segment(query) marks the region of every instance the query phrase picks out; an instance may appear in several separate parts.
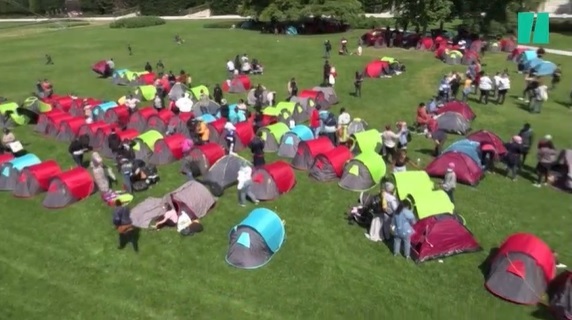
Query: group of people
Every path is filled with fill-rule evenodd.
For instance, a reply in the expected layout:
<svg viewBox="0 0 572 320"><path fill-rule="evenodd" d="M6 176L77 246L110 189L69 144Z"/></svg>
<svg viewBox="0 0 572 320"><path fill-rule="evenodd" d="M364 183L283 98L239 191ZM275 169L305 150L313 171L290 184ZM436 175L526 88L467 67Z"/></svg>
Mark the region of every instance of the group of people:
<svg viewBox="0 0 572 320"><path fill-rule="evenodd" d="M231 79L235 76L239 74L263 74L263 67L258 60L259 59L253 58L252 62L246 53L241 55L236 55L234 59L227 60L226 67L228 74L228 78Z"/></svg>

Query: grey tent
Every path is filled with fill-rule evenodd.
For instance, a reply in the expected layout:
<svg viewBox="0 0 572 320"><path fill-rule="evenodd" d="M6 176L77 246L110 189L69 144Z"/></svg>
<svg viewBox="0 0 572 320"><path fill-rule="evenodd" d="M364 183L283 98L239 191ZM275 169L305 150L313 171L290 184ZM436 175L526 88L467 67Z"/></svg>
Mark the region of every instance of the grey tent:
<svg viewBox="0 0 572 320"><path fill-rule="evenodd" d="M299 170L309 170L314 162L316 156L334 149L334 146L330 139L324 136L323 136L316 139L305 141L300 142L298 146L296 154L292 160L292 166Z"/></svg>
<svg viewBox="0 0 572 320"><path fill-rule="evenodd" d="M255 93L256 89L254 88L250 90L247 96L247 103L250 105L255 105L257 100L254 93ZM267 106L269 105L268 96L269 91L265 89L262 94L262 106Z"/></svg>
<svg viewBox="0 0 572 320"><path fill-rule="evenodd" d="M353 157L351 152L346 146L337 146L336 148L316 156L313 164L309 170L309 176L318 181L330 181L337 180L342 175L345 164Z"/></svg>
<svg viewBox="0 0 572 320"><path fill-rule="evenodd" d="M350 123L348 126L348 135L352 135L356 133L368 130L368 126L367 122L366 122L360 118L354 118Z"/></svg>
<svg viewBox="0 0 572 320"><path fill-rule="evenodd" d="M450 54L445 54L444 58L444 62L447 64L452 65L456 65L461 64L462 60L463 57L461 55L457 55L457 54L452 53Z"/></svg>
<svg viewBox="0 0 572 320"><path fill-rule="evenodd" d="M315 87L311 90L323 92L324 98L327 102L328 105L322 107L329 107L338 103L340 101L339 100L333 87L323 87L317 86L319 87Z"/></svg>
<svg viewBox="0 0 572 320"><path fill-rule="evenodd" d="M180 133L188 137L191 137L190 130L189 132L189 128L187 125L187 121L191 118L190 113L188 117L186 114L180 114L180 115L172 117L169 121L167 128L172 130L172 131L176 133Z"/></svg>
<svg viewBox="0 0 572 320"><path fill-rule="evenodd" d="M46 191L53 177L56 176L62 172L60 167L56 161L52 160L48 160L34 165L23 168L20 172L16 183L12 191L15 197L24 198L32 197Z"/></svg>
<svg viewBox="0 0 572 320"><path fill-rule="evenodd" d="M220 105L214 101L212 100L208 100L210 101L204 103L201 101L197 102L193 105L192 110L193 114L197 117L201 116L206 113L207 114L216 115L220 108Z"/></svg>
<svg viewBox="0 0 572 320"><path fill-rule="evenodd" d="M150 227L151 222L165 213L163 200L159 198L149 197L131 209L130 216L132 222L135 227L145 229Z"/></svg>
<svg viewBox="0 0 572 320"><path fill-rule="evenodd" d="M135 78L131 80L129 80L126 73L118 74L120 73L114 73L113 78L112 76L111 80L114 85L127 86L139 86L140 84L138 77Z"/></svg>
<svg viewBox="0 0 572 320"><path fill-rule="evenodd" d="M17 184L20 173L24 168L32 166L41 163L41 161L36 155L32 154L25 154L25 155L11 159L11 160L3 163L0 167L0 191L13 191Z"/></svg>
<svg viewBox="0 0 572 320"><path fill-rule="evenodd" d="M460 113L452 112L445 112L437 117L437 128L447 132L452 133L463 135L467 134L471 128L470 122L466 119Z"/></svg>
<svg viewBox="0 0 572 320"><path fill-rule="evenodd" d="M250 213L245 219L231 230L229 236L229 247L226 256L226 262L232 266L243 269L255 269L263 266L269 262L274 254L279 251L284 242L286 236L283 222L277 214L270 210L265 208L257 208Z"/></svg>
<svg viewBox="0 0 572 320"><path fill-rule="evenodd" d="M190 168L194 175L205 175L213 165L225 155L225 151L223 147L216 143L210 142L212 143L208 143L196 146L190 150L188 154L183 160L182 168Z"/></svg>
<svg viewBox="0 0 572 320"><path fill-rule="evenodd" d="M556 277L550 284L548 290L549 304L550 308L557 320L568 320L572 319L572 272L566 271Z"/></svg>
<svg viewBox="0 0 572 320"><path fill-rule="evenodd" d="M243 158L238 155L233 155L224 156L213 164L203 177L203 181L217 184L224 189L225 189L237 183L238 173L241 167L245 164L252 166L250 162Z"/></svg>
<svg viewBox="0 0 572 320"><path fill-rule="evenodd" d="M284 134L281 139L280 145L278 151L278 156L288 158L292 158L295 156L300 142L314 139L314 133L308 126L304 125L297 125L289 131Z"/></svg>
<svg viewBox="0 0 572 320"><path fill-rule="evenodd" d="M178 82L173 85L168 94L168 98L173 101L176 101L184 95L188 90L187 86L179 82Z"/></svg>
<svg viewBox="0 0 572 320"><path fill-rule="evenodd" d="M266 126L259 129L258 132L262 134L262 139L265 141L264 152L270 153L278 151L282 137L285 133L289 131L289 127L285 123L277 122L277 123Z"/></svg>
<svg viewBox="0 0 572 320"><path fill-rule="evenodd" d="M316 104L313 99L308 97L304 98L300 98L300 97L295 96L290 99L291 103L292 102L298 103L302 108L304 114L296 115L296 118L300 118L301 119L296 121L299 123L300 122L304 122L308 120L309 120L311 112L315 108Z"/></svg>
<svg viewBox="0 0 572 320"><path fill-rule="evenodd" d="M193 219L204 218L210 210L216 204L216 200L207 187L197 181L189 181L184 184L172 192L164 196L163 201L165 203L170 203L179 213L184 211L186 213Z"/></svg>

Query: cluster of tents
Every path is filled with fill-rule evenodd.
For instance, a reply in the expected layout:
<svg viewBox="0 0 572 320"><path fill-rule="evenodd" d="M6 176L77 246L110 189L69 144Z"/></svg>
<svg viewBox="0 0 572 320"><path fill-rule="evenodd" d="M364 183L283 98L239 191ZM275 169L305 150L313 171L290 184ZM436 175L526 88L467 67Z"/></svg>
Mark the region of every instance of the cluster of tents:
<svg viewBox="0 0 572 320"><path fill-rule="evenodd" d="M466 103L458 101L451 101L438 108L436 112L437 116L435 119L436 129L442 130L452 134L465 135L471 130L471 123L476 117L476 115L469 105Z"/></svg>
<svg viewBox="0 0 572 320"><path fill-rule="evenodd" d="M379 78L386 75L391 75L395 73L390 70L396 70L395 66L399 66L399 61L392 57L382 57L381 59L377 59L370 62L365 66L363 73L364 77L373 78Z"/></svg>
<svg viewBox="0 0 572 320"><path fill-rule="evenodd" d="M538 54L536 50L531 50L527 48L517 47L510 53L507 59L516 62L519 66L519 71L533 71L536 75L541 76L549 76L553 74L557 68L556 64L552 62L544 60L538 57Z"/></svg>

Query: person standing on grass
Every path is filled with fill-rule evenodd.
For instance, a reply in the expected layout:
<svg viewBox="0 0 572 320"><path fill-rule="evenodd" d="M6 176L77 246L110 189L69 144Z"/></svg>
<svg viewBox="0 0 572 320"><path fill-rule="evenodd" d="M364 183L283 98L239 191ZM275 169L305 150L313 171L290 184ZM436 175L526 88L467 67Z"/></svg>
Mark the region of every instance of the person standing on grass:
<svg viewBox="0 0 572 320"><path fill-rule="evenodd" d="M222 100L224 96L223 93L222 89L219 84L215 84L214 88L213 89L213 97L214 101L220 105L222 104Z"/></svg>
<svg viewBox="0 0 572 320"><path fill-rule="evenodd" d="M45 55L46 61L46 65L54 65L54 63L52 59L51 55L47 54Z"/></svg>
<svg viewBox="0 0 572 320"><path fill-rule="evenodd" d="M361 98L361 91L363 80L363 75L361 72L357 71L355 72L354 87L355 88L354 95L356 97Z"/></svg>
<svg viewBox="0 0 572 320"><path fill-rule="evenodd" d="M384 158L386 162L392 162L395 158L397 145L400 137L392 129L390 125L386 125L384 130L381 134L381 138L383 146L381 152L381 154Z"/></svg>
<svg viewBox="0 0 572 320"><path fill-rule="evenodd" d="M250 142L249 147L251 151L253 159L253 165L256 169L265 165L264 149L265 145L265 143L263 139L262 140L263 133L264 132L257 132L255 138Z"/></svg>
<svg viewBox="0 0 572 320"><path fill-rule="evenodd" d="M485 72L481 72L480 74L481 76L479 82L479 88L480 92L479 103L484 103L486 106L488 103L490 94L493 89L493 82L490 78Z"/></svg>
<svg viewBox="0 0 572 320"><path fill-rule="evenodd" d="M338 142L343 145L347 145L348 139L349 139L349 135L348 128L351 121L351 117L349 113L347 112L345 108L341 108L340 110L340 114L338 117L338 130L337 128L338 134Z"/></svg>
<svg viewBox="0 0 572 320"><path fill-rule="evenodd" d="M115 207L113 213L113 224L117 231L119 235L119 244L118 249L121 250L125 248L127 244L131 243L135 252L139 252L138 241L138 230L133 226L132 221L130 217L130 210L127 206L123 206L121 200L115 200Z"/></svg>
<svg viewBox="0 0 572 320"><path fill-rule="evenodd" d="M557 149L556 151L553 146L547 143L540 144L537 153L537 158L538 162L536 167L536 171L538 176L536 183L532 185L536 187L540 187L543 185L547 185L549 173L557 159L558 155Z"/></svg>
<svg viewBox="0 0 572 320"><path fill-rule="evenodd" d="M237 190L238 188L238 198L240 206L244 207L246 202L248 198L256 204L260 203L259 202L254 195L251 190L252 184L252 168L248 164L244 163L239 170L237 179L238 181Z"/></svg>
<svg viewBox="0 0 572 320"><path fill-rule="evenodd" d="M160 58L156 64L156 70L158 74L158 75L162 75L164 74L164 70L165 68L164 64Z"/></svg>
<svg viewBox="0 0 572 320"><path fill-rule="evenodd" d="M531 113L537 113L537 114L541 113L541 110L544 102L548 100L548 88L543 82L539 80L533 91L532 98L531 96L529 107Z"/></svg>
<svg viewBox="0 0 572 320"><path fill-rule="evenodd" d="M517 180L516 176L523 163L521 160L523 155L523 138L517 135L511 138L513 139L510 142L505 144L507 152L503 160L506 166L506 177L513 181Z"/></svg>
<svg viewBox="0 0 572 320"><path fill-rule="evenodd" d="M324 86L328 86L331 72L331 66L328 60L326 60L323 66L323 84Z"/></svg>
<svg viewBox="0 0 572 320"><path fill-rule="evenodd" d="M123 179L124 186L126 192L132 194L133 192L132 183L131 179L133 172L133 164L129 159L125 158L121 158L120 161L120 169Z"/></svg>
<svg viewBox="0 0 572 320"><path fill-rule="evenodd" d="M380 204L381 206L381 212L374 214L370 227L367 233L364 234L367 239L374 242L380 242L390 237L387 231L388 227L385 222L389 222L394 212L398 206L398 201L395 195L395 187L391 182L385 183L381 192Z"/></svg>
<svg viewBox="0 0 572 320"><path fill-rule="evenodd" d="M311 112L309 121L310 127L314 133L314 138L318 138L320 134L322 123L321 124L320 114L321 106L317 105Z"/></svg>
<svg viewBox="0 0 572 320"><path fill-rule="evenodd" d="M402 242L403 244L403 255L408 260L410 259L411 243L411 237L414 232L413 226L416 222L415 216L411 210L411 205L409 201L405 200L398 206L393 215L392 219L392 223L394 235L393 240L393 252L394 256L400 255Z"/></svg>
<svg viewBox="0 0 572 320"><path fill-rule="evenodd" d="M331 54L332 46L329 40L325 40L324 45L324 57L325 59L329 59Z"/></svg>
<svg viewBox="0 0 572 320"><path fill-rule="evenodd" d="M558 64L555 70L552 75L551 86L550 90L554 90L558 84L561 80L562 71L561 70L561 66L562 65Z"/></svg>
<svg viewBox="0 0 572 320"><path fill-rule="evenodd" d="M510 89L511 83L510 84L510 79L507 72L503 72L498 81L498 87L497 104L502 105L503 105L505 101L506 95Z"/></svg>
<svg viewBox="0 0 572 320"><path fill-rule="evenodd" d="M457 177L455 171L455 164L451 162L451 163L448 164L447 170L445 174L444 179L441 185L442 191L443 189L448 196L450 200L453 205L455 203L454 198L454 192L456 188L457 181Z"/></svg>
<svg viewBox="0 0 572 320"><path fill-rule="evenodd" d="M127 44L127 48L129 56L132 56L133 54L132 48L130 44Z"/></svg>
<svg viewBox="0 0 572 320"><path fill-rule="evenodd" d="M530 124L529 123L525 123L521 130L519 131L518 136L521 138L520 147L521 152L520 153L522 156L521 165L524 165L528 154L534 142L534 133Z"/></svg>
<svg viewBox="0 0 572 320"><path fill-rule="evenodd" d="M80 136L71 142L68 148L68 152L70 153L75 164L79 167L83 167L83 161L85 152L88 150L84 144Z"/></svg>

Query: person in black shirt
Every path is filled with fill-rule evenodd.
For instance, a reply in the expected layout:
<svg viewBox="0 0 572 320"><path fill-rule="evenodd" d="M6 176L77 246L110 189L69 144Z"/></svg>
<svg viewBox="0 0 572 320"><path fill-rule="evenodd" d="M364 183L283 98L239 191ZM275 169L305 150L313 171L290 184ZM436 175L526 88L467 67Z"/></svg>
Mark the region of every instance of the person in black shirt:
<svg viewBox="0 0 572 320"><path fill-rule="evenodd" d="M438 129L437 131L431 132L427 134L428 138L432 139L434 143L435 147L434 148L434 156L437 157L441 154L442 149L447 139L447 133L443 130Z"/></svg>
<svg viewBox="0 0 572 320"><path fill-rule="evenodd" d="M389 24L386 28L384 36L384 41L385 39L386 45L387 47L391 47L391 42L392 32L390 27Z"/></svg>
<svg viewBox="0 0 572 320"><path fill-rule="evenodd" d="M121 250L125 248L129 242L131 243L135 252L138 252L138 230L133 226L132 221L130 217L130 211L128 207L124 206L120 200L115 200L115 207L113 213L113 219L112 221L114 226L118 232L119 236L119 244L118 249Z"/></svg>
<svg viewBox="0 0 572 320"><path fill-rule="evenodd" d="M45 55L46 59L46 65L52 65L54 64L52 59L51 55L47 54Z"/></svg>
<svg viewBox="0 0 572 320"><path fill-rule="evenodd" d="M119 150L121 146L121 140L119 136L117 134L115 129L112 129L107 139L108 146L112 153L116 154Z"/></svg>
<svg viewBox="0 0 572 320"><path fill-rule="evenodd" d="M252 154L253 160L253 164L255 168L265 165L264 151L265 143L263 139L262 138L263 133L262 132L258 132L256 136L252 141L249 146Z"/></svg>
<svg viewBox="0 0 572 320"><path fill-rule="evenodd" d="M220 115L220 117L226 119L228 122L230 111L229 106L226 100L224 98L222 102L221 100Z"/></svg>
<svg viewBox="0 0 572 320"><path fill-rule="evenodd" d="M323 83L324 85L328 85L329 83L329 78L331 71L331 65L330 65L328 60L326 60L323 67Z"/></svg>
<svg viewBox="0 0 572 320"><path fill-rule="evenodd" d="M240 56L238 55L236 55L234 60L235 70L239 71L239 73L242 69L242 66Z"/></svg>
<svg viewBox="0 0 572 320"><path fill-rule="evenodd" d="M171 87L176 83L176 77L172 71L169 71L167 78L169 83Z"/></svg>
<svg viewBox="0 0 572 320"><path fill-rule="evenodd" d="M152 67L149 62L146 62L145 67L144 65L144 70L150 73L152 72Z"/></svg>
<svg viewBox="0 0 572 320"><path fill-rule="evenodd" d="M130 44L128 44L127 47L128 52L129 56L132 56L133 54L132 48Z"/></svg>
<svg viewBox="0 0 572 320"><path fill-rule="evenodd" d="M551 86L550 90L554 90L559 82L561 81L561 77L562 73L561 69L561 65L559 64L555 70L552 76Z"/></svg>
<svg viewBox="0 0 572 320"><path fill-rule="evenodd" d="M258 84L254 92L254 95L256 99L256 104L260 104L261 105L263 104L264 96L264 89L261 84Z"/></svg>
<svg viewBox="0 0 572 320"><path fill-rule="evenodd" d="M360 97L361 99L361 91L363 80L363 74L356 70L354 84L355 89L354 96L356 97Z"/></svg>
<svg viewBox="0 0 572 320"><path fill-rule="evenodd" d="M325 59L329 59L330 58L330 54L332 49L332 46L329 40L326 40L324 43L324 57Z"/></svg>
<svg viewBox="0 0 572 320"><path fill-rule="evenodd" d="M86 145L85 147L81 140L80 142L80 138L75 138L70 144L68 148L68 151L72 157L73 160L76 165L82 167L83 165L83 158L84 154L87 150Z"/></svg>
<svg viewBox="0 0 572 320"><path fill-rule="evenodd" d="M218 103L219 105L222 104L223 94L223 92L219 84L217 84L214 86L213 93L213 97L214 101Z"/></svg>
<svg viewBox="0 0 572 320"><path fill-rule="evenodd" d="M258 108L254 110L256 111L256 112L254 116L253 126L254 132L258 132L258 130L264 126L263 119L263 115L261 109L262 108Z"/></svg>
<svg viewBox="0 0 572 320"><path fill-rule="evenodd" d="M291 78L289 85L290 89L290 97L287 99L289 100L293 97L297 96L298 94L298 88L297 83L295 78Z"/></svg>
<svg viewBox="0 0 572 320"><path fill-rule="evenodd" d="M164 69L165 67L162 61L163 60L158 60L158 62L156 64L156 70L159 75L162 75L164 73Z"/></svg>

